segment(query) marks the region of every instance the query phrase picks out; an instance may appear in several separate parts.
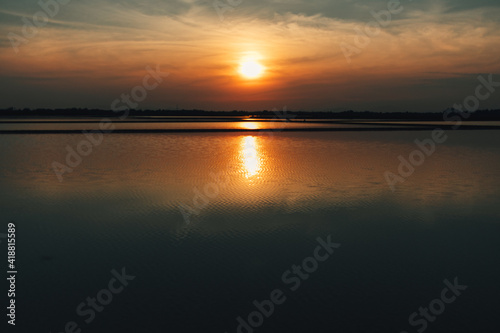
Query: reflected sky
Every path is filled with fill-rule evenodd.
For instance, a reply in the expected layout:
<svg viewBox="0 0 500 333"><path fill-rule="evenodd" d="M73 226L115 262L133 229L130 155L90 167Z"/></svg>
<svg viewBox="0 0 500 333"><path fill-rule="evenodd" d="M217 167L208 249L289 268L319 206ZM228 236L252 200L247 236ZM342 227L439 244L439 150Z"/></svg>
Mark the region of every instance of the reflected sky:
<svg viewBox="0 0 500 333"><path fill-rule="evenodd" d="M393 193L383 179L385 170L396 172L399 155L408 156L415 148L414 140L428 138L431 132L350 133L286 132L242 134L226 133L192 133L180 135L112 134L59 183L50 166L53 161L65 162L67 146L76 147L84 135L4 135L0 141L0 207L4 221L18 221L20 240L19 255L25 268L19 282L25 292L21 296L20 311L31 314L29 321L21 321L22 332L57 329L74 316L75 305L82 301L82 295L94 295L109 278L109 269L123 267L137 277L108 311L92 323L92 332L161 332L167 323L176 332L236 332L236 316L247 315L254 299L265 299L278 284L284 271L312 253L318 236L330 235L343 246L278 310L284 313L266 319L264 330L268 332L327 332L337 326L341 332L399 332L406 327L409 313L435 297L441 288L441 279L459 276L459 281L476 287L453 304L455 314L446 324L447 332L460 332L461 318L471 325L471 309L491 301L491 295L498 295L500 214L500 162L499 131L448 132L450 138ZM178 204L194 207L200 202L199 214L193 214L189 226L183 220ZM484 324L484 306L475 312ZM470 332L491 332L495 330L474 327ZM364 323L353 331L352 322ZM496 307L492 306L490 318L494 318Z"/></svg>
<svg viewBox="0 0 500 333"><path fill-rule="evenodd" d="M5 158L0 161L0 174L2 211L14 217L22 211L22 203L30 201L34 212L47 211L47 217L53 215L52 208L73 207L84 215L101 216L105 214L138 220L149 214L174 214L177 220L183 219L178 212L178 202L192 206L195 187L202 192L206 185L214 181L212 174L221 174L228 183L199 214L200 219L215 212L223 212L228 216L238 216L245 209L255 211L268 207L287 212L305 212L346 207L368 207L381 200L414 211L416 216L422 213L422 207L456 204L456 210L475 210L478 204L488 205L499 197L500 180L497 168L500 162L500 148L496 147L499 133L495 131L471 131L467 132L449 132L450 139L445 145L439 146L434 154L392 193L384 178L384 171L397 172L399 155L406 156L415 149L414 138L425 139L430 133L294 133L276 132L271 136L264 133L249 135L223 133L179 135L110 135L70 173L64 175L64 182L60 183L51 168L52 161L64 162L67 154L66 146L76 147L83 135L7 135L0 143L0 150ZM121 208L125 202L127 209Z"/></svg>

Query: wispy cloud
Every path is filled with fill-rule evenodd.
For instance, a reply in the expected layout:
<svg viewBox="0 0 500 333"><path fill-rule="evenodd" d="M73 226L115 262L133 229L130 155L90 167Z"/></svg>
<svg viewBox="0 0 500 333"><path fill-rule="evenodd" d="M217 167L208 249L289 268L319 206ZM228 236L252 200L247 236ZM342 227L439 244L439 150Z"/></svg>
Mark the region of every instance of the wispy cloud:
<svg viewBox="0 0 500 333"><path fill-rule="evenodd" d="M356 36L355 28L373 19L369 11L384 8L386 1L277 1L244 1L221 23L210 1L172 1L150 0L107 1L87 0L71 2L39 32L37 36L21 47L20 54L13 53L7 36L8 32L21 33L22 26L21 17L28 16L41 9L31 2L6 0L0 13L0 60L3 65L3 80L7 97L0 106L35 106L38 99L30 99L31 105L26 104L25 95L48 96L54 107L71 106L59 102L60 91L72 87L77 95L91 91L85 106L94 106L113 97L113 93L128 86L141 76L145 64L159 64L171 73L171 83L151 97L151 107L167 107L180 104L186 107L219 109L254 108L267 108L271 105L287 104L292 108L328 108L332 105L377 110L387 106L376 101L389 100L394 89L398 90L398 98L410 100L419 95L420 102L411 105L416 109L445 105L452 100L452 93L443 94L429 93L426 80L435 80L435 88L459 94L463 84L456 74L500 73L500 57L494 47L500 43L500 4L495 1L416 1L405 4L405 11L392 22L348 65L339 46L343 42L352 42ZM242 81L237 73L238 63L245 52L259 52L267 74L255 84ZM33 82L50 77L52 84L41 86ZM11 79L18 83L9 87Z"/></svg>

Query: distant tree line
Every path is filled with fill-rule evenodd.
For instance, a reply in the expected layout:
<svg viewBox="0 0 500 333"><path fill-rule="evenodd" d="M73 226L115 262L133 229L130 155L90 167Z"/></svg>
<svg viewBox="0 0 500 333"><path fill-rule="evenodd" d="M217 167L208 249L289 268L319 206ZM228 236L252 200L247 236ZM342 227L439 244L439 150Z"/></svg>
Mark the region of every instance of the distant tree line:
<svg viewBox="0 0 500 333"><path fill-rule="evenodd" d="M455 114L460 114L459 110L447 109L442 112L386 112L356 111L350 110L341 112L313 111L288 111L285 113L265 110L261 111L209 111L192 109L194 110L130 110L129 117L163 117L167 116L186 117L217 117L243 116L264 118L287 117L294 120L303 119L367 119L436 121L443 120L443 116L446 112L447 118L451 117ZM113 118L123 115L123 113L116 113L110 110L80 108L62 109L19 109L9 108L0 110L0 117L104 117ZM479 110L470 114L469 118L461 117L465 120L472 121L500 121L500 109L495 110Z"/></svg>

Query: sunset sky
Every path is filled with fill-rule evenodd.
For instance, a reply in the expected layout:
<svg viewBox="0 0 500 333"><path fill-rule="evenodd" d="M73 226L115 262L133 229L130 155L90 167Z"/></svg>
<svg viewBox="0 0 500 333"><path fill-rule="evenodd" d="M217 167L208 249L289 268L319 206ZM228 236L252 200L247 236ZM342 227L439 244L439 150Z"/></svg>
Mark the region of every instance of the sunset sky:
<svg viewBox="0 0 500 333"><path fill-rule="evenodd" d="M147 66L171 73L139 104L138 109L153 109L260 110L286 107L291 110L441 111L474 93L478 75L492 73L500 82L500 2L496 0L404 0L388 21L377 23L372 13L387 10L389 1L326 0L134 0L63 0L55 7L52 0L46 10L53 15L45 25L40 14L37 31L23 27L27 21L33 23L33 15L42 10L37 0L2 0L0 7L0 108L80 107L109 109L112 102L123 93L129 94L134 87L143 83ZM480 108L500 108L499 93L481 103ZM359 37L358 31L363 31L371 21L370 29L379 33L369 37ZM243 75L241 67L246 63L246 70L258 70L253 77Z"/></svg>

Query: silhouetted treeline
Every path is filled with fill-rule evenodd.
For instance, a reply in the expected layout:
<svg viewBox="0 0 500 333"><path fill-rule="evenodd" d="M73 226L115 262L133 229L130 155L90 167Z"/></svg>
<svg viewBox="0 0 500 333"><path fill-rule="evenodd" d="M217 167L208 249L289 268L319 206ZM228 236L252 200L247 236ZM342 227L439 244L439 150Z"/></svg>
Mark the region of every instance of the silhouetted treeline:
<svg viewBox="0 0 500 333"><path fill-rule="evenodd" d="M460 115L463 120L476 121L488 121L493 120L500 121L500 109L496 110L479 110L470 114L466 113L465 116L459 112L452 109L447 109L441 113L421 112L383 112L361 111L325 112L297 111L289 111L285 112L279 111L240 111L236 110L230 111L208 111L196 110L129 110L128 117L163 117L167 116L184 117L214 117L243 116L265 118L314 119L364 119L401 120L438 121L443 120L443 116L446 112L447 117L451 117L455 114ZM0 117L107 117L111 118L123 116L125 111L115 112L110 110L78 108L66 109L18 109L10 108L0 110Z"/></svg>

